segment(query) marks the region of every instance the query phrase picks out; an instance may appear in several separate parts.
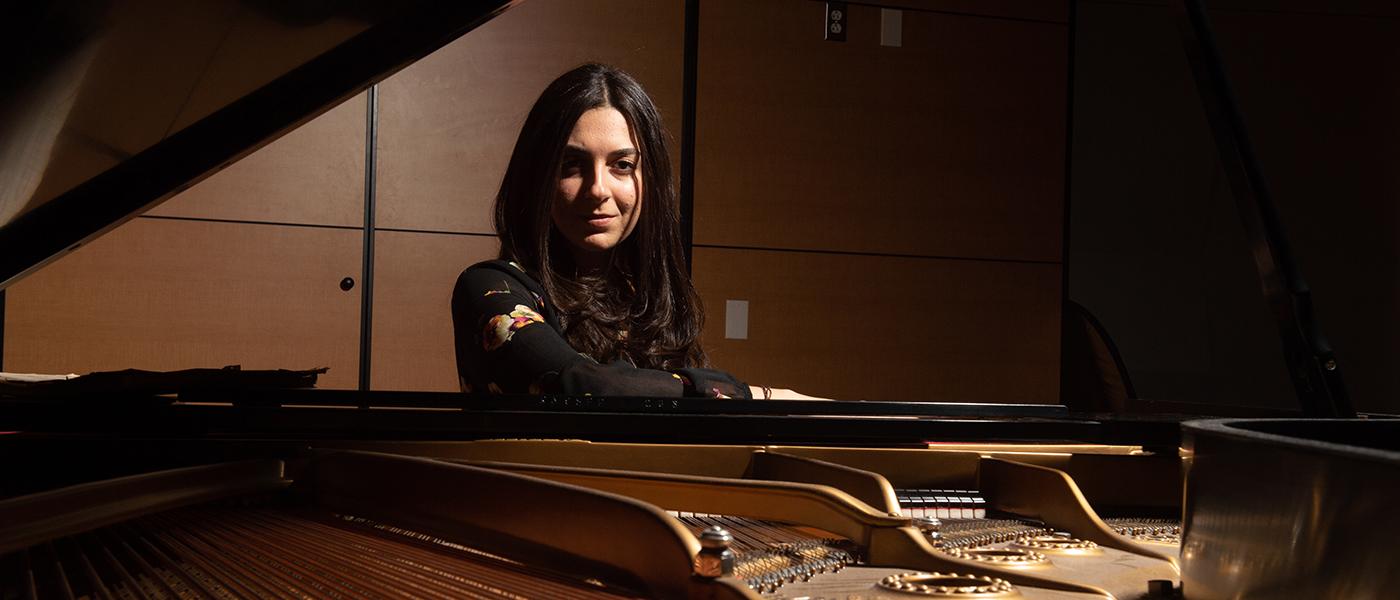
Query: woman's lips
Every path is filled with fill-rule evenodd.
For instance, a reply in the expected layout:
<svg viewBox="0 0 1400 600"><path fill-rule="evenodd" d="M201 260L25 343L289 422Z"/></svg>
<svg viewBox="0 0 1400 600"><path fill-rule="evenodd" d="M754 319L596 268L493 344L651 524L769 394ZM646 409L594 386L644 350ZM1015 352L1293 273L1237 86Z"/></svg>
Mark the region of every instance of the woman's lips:
<svg viewBox="0 0 1400 600"><path fill-rule="evenodd" d="M604 216L591 216L587 219L587 223L591 226L596 227L607 227L613 219L617 217L613 215L606 215Z"/></svg>

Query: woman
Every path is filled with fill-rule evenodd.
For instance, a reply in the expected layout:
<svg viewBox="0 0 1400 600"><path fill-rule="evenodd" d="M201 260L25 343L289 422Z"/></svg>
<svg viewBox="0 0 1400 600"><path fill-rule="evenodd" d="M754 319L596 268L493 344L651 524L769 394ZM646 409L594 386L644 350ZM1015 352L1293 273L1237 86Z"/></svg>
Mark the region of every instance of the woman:
<svg viewBox="0 0 1400 600"><path fill-rule="evenodd" d="M591 63L565 73L548 86L527 116L496 199L495 224L501 242L500 259L468 267L458 278L452 301L458 371L464 392L723 397L734 398L771 397L771 391L747 386L727 373L710 369L699 339L704 313L684 266L670 156L659 113L639 84L624 71Z"/></svg>

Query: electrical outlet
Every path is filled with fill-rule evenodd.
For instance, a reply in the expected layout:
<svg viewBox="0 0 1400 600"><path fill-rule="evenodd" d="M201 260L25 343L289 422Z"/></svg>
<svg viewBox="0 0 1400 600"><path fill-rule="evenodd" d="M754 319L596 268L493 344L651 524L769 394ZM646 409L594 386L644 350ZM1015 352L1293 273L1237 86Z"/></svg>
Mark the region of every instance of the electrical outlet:
<svg viewBox="0 0 1400 600"><path fill-rule="evenodd" d="M846 41L846 33L849 27L849 15L846 2L826 2L825 40L842 42Z"/></svg>
<svg viewBox="0 0 1400 600"><path fill-rule="evenodd" d="M894 9L880 8L881 26L880 45L888 47L902 47L902 17L903 11L898 9Z"/></svg>
<svg viewBox="0 0 1400 600"><path fill-rule="evenodd" d="M744 340L748 339L748 326L749 302L745 300L726 300L725 307L725 339L733 339Z"/></svg>

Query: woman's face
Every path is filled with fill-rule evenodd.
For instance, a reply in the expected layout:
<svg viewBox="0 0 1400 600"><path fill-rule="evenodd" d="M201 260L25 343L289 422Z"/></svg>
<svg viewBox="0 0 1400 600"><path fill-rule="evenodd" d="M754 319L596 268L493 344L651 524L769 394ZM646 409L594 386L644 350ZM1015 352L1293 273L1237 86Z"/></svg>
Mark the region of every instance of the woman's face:
<svg viewBox="0 0 1400 600"><path fill-rule="evenodd" d="M590 110L581 115L568 138L558 178L557 196L552 204L551 215L556 228L571 245L578 265L584 268L602 266L609 252L631 234L639 219L642 186L639 154L626 121L620 112L610 106Z"/></svg>

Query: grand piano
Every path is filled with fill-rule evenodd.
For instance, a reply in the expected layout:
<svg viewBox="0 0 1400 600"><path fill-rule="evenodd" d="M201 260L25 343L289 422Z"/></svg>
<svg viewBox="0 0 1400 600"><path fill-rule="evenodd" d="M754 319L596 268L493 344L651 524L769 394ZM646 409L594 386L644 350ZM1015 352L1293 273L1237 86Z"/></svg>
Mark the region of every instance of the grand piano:
<svg viewBox="0 0 1400 600"><path fill-rule="evenodd" d="M1264 191L1199 3L1183 0L1179 16L1217 142L1252 237L1297 387L1300 409L1284 418L1191 420L1211 414L1113 414L1055 405L885 402L778 402L640 398L500 397L485 401L447 393L318 390L216 374L80 378L37 393L0 394L0 452L6 468L0 496L0 597L217 597L1100 598L1383 598L1400 580L1378 539L1400 533L1400 523L1387 505L1399 458L1394 421L1353 418L1330 351L1312 325L1305 296ZM356 25L325 34L325 50L105 169L71 168L73 185L46 198L34 193L57 135L44 121L81 82L71 67L95 50L85 43L109 3L70 3L29 9L34 58L17 73L21 85L0 103L6 153L0 210L0 288L10 285L510 8L507 1L444 3L355 4L344 16Z"/></svg>

